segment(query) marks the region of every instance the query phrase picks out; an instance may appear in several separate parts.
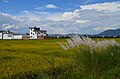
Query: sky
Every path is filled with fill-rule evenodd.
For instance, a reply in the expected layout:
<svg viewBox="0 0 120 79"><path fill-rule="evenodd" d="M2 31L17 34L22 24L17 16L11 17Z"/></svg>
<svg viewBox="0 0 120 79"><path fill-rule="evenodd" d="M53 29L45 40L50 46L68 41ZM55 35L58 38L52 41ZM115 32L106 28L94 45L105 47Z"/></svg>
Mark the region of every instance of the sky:
<svg viewBox="0 0 120 79"><path fill-rule="evenodd" d="M116 29L120 28L120 0L0 0L0 30L11 30L17 33L25 33L29 32L29 27L37 26L38 27L43 30L47 30L48 32L48 34L66 34L70 33L89 34L96 34L109 29Z"/></svg>

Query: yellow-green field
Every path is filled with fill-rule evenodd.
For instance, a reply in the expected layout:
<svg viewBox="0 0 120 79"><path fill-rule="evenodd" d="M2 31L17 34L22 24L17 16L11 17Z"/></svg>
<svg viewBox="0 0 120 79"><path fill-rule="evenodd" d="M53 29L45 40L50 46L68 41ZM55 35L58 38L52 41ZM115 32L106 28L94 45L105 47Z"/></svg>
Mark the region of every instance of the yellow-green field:
<svg viewBox="0 0 120 79"><path fill-rule="evenodd" d="M54 63L55 61L55 67L59 67L62 66L66 63L71 64L71 62L69 58L66 57L69 56L73 53L69 52L67 52L62 49L56 42L65 42L65 39L49 39L47 40L0 40L0 78L9 78L16 75L16 76L21 75L28 74L28 75L33 73L34 74L41 69L44 69L44 71L49 72L50 69L48 68L51 68L51 64L47 61L49 61L51 62L55 55ZM60 64L63 63L65 63L64 64Z"/></svg>
<svg viewBox="0 0 120 79"><path fill-rule="evenodd" d="M75 62L71 59L73 59L72 57L74 54L74 49L70 50L65 50L60 47L61 46L56 43L57 42L65 43L67 41L64 39L48 39L44 40L0 40L0 79L33 79L37 79L39 75L39 79L54 79L52 78L56 79L58 78L63 79L63 78L59 76L64 73L68 70L69 72L69 68L75 67L74 66ZM120 41L120 39L118 38L115 39L118 41ZM98 40L97 37L96 39ZM73 79L75 78L70 78ZM65 78L67 78L66 76ZM84 79L83 77L82 79ZM91 77L90 79L92 79ZM40 75L41 74L43 75Z"/></svg>

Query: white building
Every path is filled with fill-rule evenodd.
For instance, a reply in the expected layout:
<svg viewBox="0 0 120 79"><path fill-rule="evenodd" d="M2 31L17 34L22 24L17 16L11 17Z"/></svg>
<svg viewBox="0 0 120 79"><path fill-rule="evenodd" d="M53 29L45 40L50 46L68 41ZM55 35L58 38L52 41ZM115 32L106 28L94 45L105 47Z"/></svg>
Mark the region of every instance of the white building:
<svg viewBox="0 0 120 79"><path fill-rule="evenodd" d="M8 30L6 31L2 31L2 39L12 39L13 37L13 35L14 33Z"/></svg>
<svg viewBox="0 0 120 79"><path fill-rule="evenodd" d="M22 39L22 35L18 34L14 34L14 33L8 30L6 31L0 31L0 39Z"/></svg>
<svg viewBox="0 0 120 79"><path fill-rule="evenodd" d="M0 39L3 39L3 34L1 30L0 33Z"/></svg>
<svg viewBox="0 0 120 79"><path fill-rule="evenodd" d="M30 39L44 39L47 35L47 31L45 30L40 30L40 28L36 27L32 27L30 28L29 29L29 35Z"/></svg>
<svg viewBox="0 0 120 79"><path fill-rule="evenodd" d="M14 34L12 39L23 39L22 35L18 34Z"/></svg>
<svg viewBox="0 0 120 79"><path fill-rule="evenodd" d="M13 38L13 34L3 34L3 39L12 39Z"/></svg>

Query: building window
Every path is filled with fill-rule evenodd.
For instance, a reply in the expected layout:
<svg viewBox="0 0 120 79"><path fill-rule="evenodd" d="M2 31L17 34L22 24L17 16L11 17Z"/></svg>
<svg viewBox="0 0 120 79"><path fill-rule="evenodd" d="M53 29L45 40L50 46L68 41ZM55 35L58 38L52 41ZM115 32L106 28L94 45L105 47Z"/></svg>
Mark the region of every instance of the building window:
<svg viewBox="0 0 120 79"><path fill-rule="evenodd" d="M12 35L8 35L8 37L12 37Z"/></svg>
<svg viewBox="0 0 120 79"><path fill-rule="evenodd" d="M31 33L32 35L32 32Z"/></svg>
<svg viewBox="0 0 120 79"><path fill-rule="evenodd" d="M42 34L41 37L44 37Z"/></svg>

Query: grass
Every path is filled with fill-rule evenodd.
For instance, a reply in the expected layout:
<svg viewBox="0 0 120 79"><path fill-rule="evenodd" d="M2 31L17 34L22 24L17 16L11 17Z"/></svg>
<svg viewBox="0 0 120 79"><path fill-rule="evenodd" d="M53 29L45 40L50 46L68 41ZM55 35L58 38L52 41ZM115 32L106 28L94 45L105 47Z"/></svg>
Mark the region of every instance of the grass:
<svg viewBox="0 0 120 79"><path fill-rule="evenodd" d="M61 42L65 42L65 39L52 39L48 40L0 40L1 44L0 45L0 78L4 78L21 77L21 76L23 77L27 75L33 74L34 75L38 75L38 73L40 70L44 70L46 73L50 73L51 71L51 63L50 63L53 59L54 58L55 63L56 61L55 66L56 68L61 66L62 67L61 63L67 63L71 62L69 58L70 55L71 57L72 52L67 54L66 51L61 48L56 42L60 41Z"/></svg>
<svg viewBox="0 0 120 79"><path fill-rule="evenodd" d="M85 49L79 48L74 48L66 50L62 49L56 42L66 43L66 40L64 39L49 39L45 40L0 40L0 79L115 79L120 78L120 47L118 46L110 46L107 50L97 51L93 50L91 54L91 52L89 48L85 47ZM120 42L120 38L116 38L115 40ZM94 38L96 39L94 40L104 40L102 39ZM107 40L112 38L106 38Z"/></svg>

